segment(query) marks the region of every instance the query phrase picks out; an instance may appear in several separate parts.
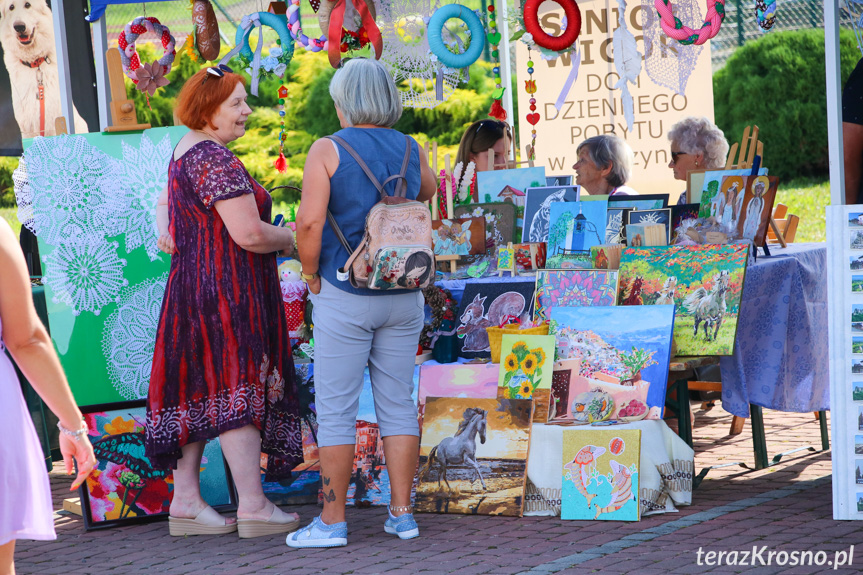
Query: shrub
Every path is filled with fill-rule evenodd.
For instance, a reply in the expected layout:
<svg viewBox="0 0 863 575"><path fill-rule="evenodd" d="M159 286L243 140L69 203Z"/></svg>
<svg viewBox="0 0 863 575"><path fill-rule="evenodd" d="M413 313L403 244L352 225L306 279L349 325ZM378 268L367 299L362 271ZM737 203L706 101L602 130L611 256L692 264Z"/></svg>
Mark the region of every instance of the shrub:
<svg viewBox="0 0 863 575"><path fill-rule="evenodd" d="M823 30L800 30L771 33L738 49L723 68L713 75L715 117L717 125L723 130L730 143L738 141L746 125L758 125L759 138L764 144L763 164L775 175L785 178L825 175L828 171L828 154ZM859 57L853 32L844 29L840 35L842 82L843 86Z"/></svg>

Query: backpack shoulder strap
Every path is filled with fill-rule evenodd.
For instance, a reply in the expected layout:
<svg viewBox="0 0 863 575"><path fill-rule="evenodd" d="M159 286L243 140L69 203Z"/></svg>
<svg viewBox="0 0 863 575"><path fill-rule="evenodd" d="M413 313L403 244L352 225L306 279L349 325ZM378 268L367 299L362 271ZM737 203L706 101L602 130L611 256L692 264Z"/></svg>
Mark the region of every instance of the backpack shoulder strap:
<svg viewBox="0 0 863 575"><path fill-rule="evenodd" d="M382 200L386 198L386 194L382 185L371 171L368 166L355 150L342 138L340 136L332 135L326 137L336 142L346 150L351 155L379 192Z"/></svg>
<svg viewBox="0 0 863 575"><path fill-rule="evenodd" d="M394 196L399 197L406 197L407 185L407 180L406 175L411 153L411 141L409 136L405 135L406 149L400 173L389 177L382 183L382 188L391 181L398 180Z"/></svg>

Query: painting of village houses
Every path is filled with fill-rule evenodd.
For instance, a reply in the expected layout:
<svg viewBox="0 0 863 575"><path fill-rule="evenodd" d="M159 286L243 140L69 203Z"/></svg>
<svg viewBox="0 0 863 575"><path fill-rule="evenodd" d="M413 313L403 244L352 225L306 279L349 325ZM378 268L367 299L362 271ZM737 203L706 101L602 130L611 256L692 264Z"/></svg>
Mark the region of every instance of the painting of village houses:
<svg viewBox="0 0 863 575"><path fill-rule="evenodd" d="M545 167L540 167L519 169L483 171L477 173L477 183L480 202L510 202L523 209L525 204L526 192L528 188L545 186Z"/></svg>
<svg viewBox="0 0 863 575"><path fill-rule="evenodd" d="M674 306L643 306L636 310L618 306L603 307L560 307L551 309L551 327L556 339L556 361L552 387L555 418L585 423L615 419L634 421L641 419L660 419L664 405L674 319Z"/></svg>
<svg viewBox="0 0 863 575"><path fill-rule="evenodd" d="M533 406L533 401L524 399L480 399L427 397L420 449L419 471L417 479L415 509L420 512L489 515L522 516Z"/></svg>
<svg viewBox="0 0 863 575"><path fill-rule="evenodd" d="M748 255L749 245L699 245L652 248L626 248L621 257L618 302L620 306L676 304L674 340L678 356L733 355L737 323Z"/></svg>

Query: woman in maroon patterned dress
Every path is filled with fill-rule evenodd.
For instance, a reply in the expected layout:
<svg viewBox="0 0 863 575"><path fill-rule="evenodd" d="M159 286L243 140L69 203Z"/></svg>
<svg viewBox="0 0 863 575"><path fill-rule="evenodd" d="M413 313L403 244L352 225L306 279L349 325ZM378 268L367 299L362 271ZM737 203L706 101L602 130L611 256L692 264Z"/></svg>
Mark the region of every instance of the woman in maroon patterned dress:
<svg viewBox="0 0 863 575"><path fill-rule="evenodd" d="M274 253L293 251L292 230L271 225L271 198L224 145L244 135L249 109L243 78L224 67L203 69L186 82L177 100L177 116L191 131L179 141L169 166L169 181L156 213L160 230L159 247L173 255L157 335L147 407L146 452L157 467L174 468L174 491L169 520L171 535L238 533L242 538L292 531L299 524L296 515L284 513L264 497L260 476L260 452L267 453L267 477L289 476L291 469L302 461L302 439L293 366ZM205 442L218 436L240 496L236 522L220 515L201 498L198 473Z"/></svg>

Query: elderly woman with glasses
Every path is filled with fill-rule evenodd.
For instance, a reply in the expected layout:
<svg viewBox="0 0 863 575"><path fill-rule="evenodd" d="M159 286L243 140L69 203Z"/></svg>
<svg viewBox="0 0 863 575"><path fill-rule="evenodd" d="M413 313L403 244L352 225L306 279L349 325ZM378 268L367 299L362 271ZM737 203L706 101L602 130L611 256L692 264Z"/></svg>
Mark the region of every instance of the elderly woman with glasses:
<svg viewBox="0 0 863 575"><path fill-rule="evenodd" d="M672 126L668 133L668 138L671 144L671 159L668 166L673 169L674 179L686 181L688 172L694 170L713 170L722 169L725 165L729 145L722 131L706 117L687 117ZM680 196L678 203L686 203L686 193Z"/></svg>
<svg viewBox="0 0 863 575"><path fill-rule="evenodd" d="M331 138L318 139L311 147L305 162L301 203L297 215L297 233L302 272L312 295L315 344L315 401L318 426L317 434L323 490L323 511L309 525L287 536L286 545L296 548L345 546L349 535L344 510L350 481L354 470L356 419L367 365L391 489L391 500L383 531L406 540L420 535L412 513L411 492L419 454L417 410L412 398L416 348L424 320L424 300L420 290L373 289L355 288L340 271L351 255L338 238L339 229L351 249L364 241L366 215L382 199L369 174L373 175L389 196L398 188L392 177L404 172L405 198L424 202L433 196L436 181L417 142L392 128L403 112L398 90L388 70L377 60L355 58L336 71L328 88L342 128ZM433 262L428 258L407 257L402 273L405 287L415 287L434 275Z"/></svg>
<svg viewBox="0 0 863 575"><path fill-rule="evenodd" d="M578 146L577 151L578 160L573 167L576 172L576 183L581 187L582 191L590 195L636 195L637 191L625 185L631 176L633 160L633 153L631 147L622 139L612 134L605 134L592 137L585 140Z"/></svg>
<svg viewBox="0 0 863 575"><path fill-rule="evenodd" d="M239 532L241 538L288 532L299 526L298 516L281 511L263 495L260 473L261 451L267 454L267 477L284 477L303 460L301 427L290 345L276 265L276 252L291 252L295 243L290 229L270 225L272 201L267 191L251 177L240 160L225 146L244 135L250 112L243 78L224 66L200 70L185 83L177 99L176 115L191 130L179 140L168 167L168 182L157 207L160 249L172 255L157 333L147 405L145 450L156 467L175 469L173 499L170 507L169 528L172 536ZM200 495L199 472L205 443L218 437L239 494L236 522L217 513Z"/></svg>

